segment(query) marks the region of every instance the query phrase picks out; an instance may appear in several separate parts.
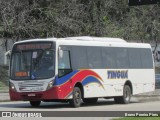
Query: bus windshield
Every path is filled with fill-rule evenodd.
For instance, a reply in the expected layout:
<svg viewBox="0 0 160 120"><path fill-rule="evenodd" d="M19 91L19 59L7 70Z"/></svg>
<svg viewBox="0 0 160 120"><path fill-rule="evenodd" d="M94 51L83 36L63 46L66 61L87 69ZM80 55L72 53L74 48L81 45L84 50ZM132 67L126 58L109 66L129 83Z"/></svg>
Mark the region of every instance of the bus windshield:
<svg viewBox="0 0 160 120"><path fill-rule="evenodd" d="M55 53L53 48L49 49L37 49L31 50L13 51L12 53L11 70L11 79L16 80L22 80L39 79L45 79L53 77L55 72Z"/></svg>

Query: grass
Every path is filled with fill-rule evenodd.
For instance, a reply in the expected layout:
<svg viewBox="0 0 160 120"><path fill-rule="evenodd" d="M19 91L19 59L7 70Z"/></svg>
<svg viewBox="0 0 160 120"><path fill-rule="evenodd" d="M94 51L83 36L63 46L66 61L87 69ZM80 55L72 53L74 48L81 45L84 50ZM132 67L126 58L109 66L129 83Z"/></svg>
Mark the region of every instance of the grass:
<svg viewBox="0 0 160 120"><path fill-rule="evenodd" d="M122 118L112 119L113 120L160 120L160 117L126 117Z"/></svg>

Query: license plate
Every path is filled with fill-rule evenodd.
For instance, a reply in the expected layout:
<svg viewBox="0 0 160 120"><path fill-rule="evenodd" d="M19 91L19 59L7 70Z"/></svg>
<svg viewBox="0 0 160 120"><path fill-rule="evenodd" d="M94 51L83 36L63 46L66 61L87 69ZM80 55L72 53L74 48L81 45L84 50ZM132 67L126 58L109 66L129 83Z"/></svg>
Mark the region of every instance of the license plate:
<svg viewBox="0 0 160 120"><path fill-rule="evenodd" d="M37 96L34 94L28 94L29 97L33 96Z"/></svg>

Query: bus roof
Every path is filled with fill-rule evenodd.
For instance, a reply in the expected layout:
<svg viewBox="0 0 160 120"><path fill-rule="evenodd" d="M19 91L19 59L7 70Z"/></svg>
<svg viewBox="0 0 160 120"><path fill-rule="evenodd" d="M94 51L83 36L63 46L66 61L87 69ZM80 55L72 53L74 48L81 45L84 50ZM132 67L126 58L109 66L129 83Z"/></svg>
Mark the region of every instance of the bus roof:
<svg viewBox="0 0 160 120"><path fill-rule="evenodd" d="M143 48L151 48L150 44L142 43L129 43L124 40L119 38L115 38L101 37L95 37L85 36L81 36L79 37L73 37L59 38L55 38L33 39L20 41L15 43L15 44L18 43L34 42L49 41L53 41L57 43L59 44L57 45L73 45L90 46L104 46L121 47L135 47L140 48L138 47Z"/></svg>
<svg viewBox="0 0 160 120"><path fill-rule="evenodd" d="M74 40L87 41L92 41L105 42L127 42L124 40L119 38L115 38L101 37L95 37L85 36L81 36L79 37L72 37L62 38L65 40Z"/></svg>

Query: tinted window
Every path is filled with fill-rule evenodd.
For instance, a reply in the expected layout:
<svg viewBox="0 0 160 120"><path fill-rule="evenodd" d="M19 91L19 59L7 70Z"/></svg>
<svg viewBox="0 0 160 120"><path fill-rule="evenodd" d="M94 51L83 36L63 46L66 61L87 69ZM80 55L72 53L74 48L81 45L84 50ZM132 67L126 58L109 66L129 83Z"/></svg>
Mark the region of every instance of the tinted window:
<svg viewBox="0 0 160 120"><path fill-rule="evenodd" d="M128 53L128 52L127 48L115 48L116 54L116 58L117 68L121 68L124 69L129 67Z"/></svg>
<svg viewBox="0 0 160 120"><path fill-rule="evenodd" d="M103 68L106 68L104 69L109 68L116 68L116 57L114 48L109 48L105 47L107 48L102 48L102 54L103 64Z"/></svg>
<svg viewBox="0 0 160 120"><path fill-rule="evenodd" d="M138 48L129 48L128 50L129 58L130 68L141 68L142 67L141 58L140 49Z"/></svg>
<svg viewBox="0 0 160 120"><path fill-rule="evenodd" d="M102 64L101 53L101 48L99 47L88 47L87 49L88 63L89 68L102 68Z"/></svg>
<svg viewBox="0 0 160 120"><path fill-rule="evenodd" d="M72 63L73 69L79 69L88 68L87 59L86 47L80 47L76 46L78 47L72 47L71 53Z"/></svg>
<svg viewBox="0 0 160 120"><path fill-rule="evenodd" d="M98 47L92 46L94 47L88 46L72 46L71 55L71 60L73 69L77 69L82 68L87 69L85 68L100 69L127 69L125 68L132 69L140 69L149 68L153 68L152 58L152 54L150 49L138 48L133 48L115 47Z"/></svg>
<svg viewBox="0 0 160 120"><path fill-rule="evenodd" d="M153 68L152 55L151 50L149 49L141 49L141 53L142 67L145 68Z"/></svg>

